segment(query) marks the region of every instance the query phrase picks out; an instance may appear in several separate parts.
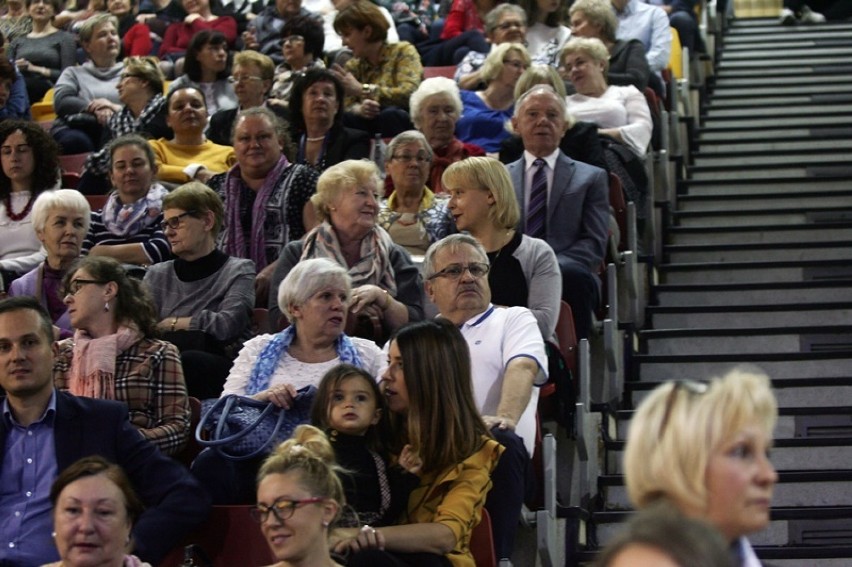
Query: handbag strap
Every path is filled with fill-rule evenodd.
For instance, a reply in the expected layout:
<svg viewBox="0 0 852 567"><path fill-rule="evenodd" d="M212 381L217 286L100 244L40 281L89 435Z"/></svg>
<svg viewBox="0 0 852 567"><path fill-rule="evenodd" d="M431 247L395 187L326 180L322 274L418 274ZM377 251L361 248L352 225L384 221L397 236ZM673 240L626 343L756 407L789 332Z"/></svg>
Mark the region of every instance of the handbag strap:
<svg viewBox="0 0 852 567"><path fill-rule="evenodd" d="M269 402L263 409L257 420L240 431L224 437L222 436L228 416L239 400L247 398L232 394L219 399L202 417L196 429L196 438L201 446L219 448L224 445L232 443L241 439L255 430L268 415L277 408ZM202 434L211 418L221 408L221 414L213 434L210 439L203 439ZM282 410L278 416L272 437L280 430L285 416ZM260 453L268 443L268 441L259 451L252 453L252 457ZM234 457L229 455L230 459Z"/></svg>

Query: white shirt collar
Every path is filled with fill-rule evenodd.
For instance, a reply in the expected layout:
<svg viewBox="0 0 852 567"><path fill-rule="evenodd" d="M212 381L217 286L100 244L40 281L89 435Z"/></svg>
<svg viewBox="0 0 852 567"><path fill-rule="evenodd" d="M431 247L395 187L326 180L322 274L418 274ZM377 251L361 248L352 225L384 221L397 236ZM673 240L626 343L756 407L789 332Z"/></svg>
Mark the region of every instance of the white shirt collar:
<svg viewBox="0 0 852 567"><path fill-rule="evenodd" d="M551 171L555 170L555 166L559 155L560 150L558 147L552 154L539 158L533 155L527 150L524 151L525 167L525 171L528 171L533 165L536 159L544 159Z"/></svg>

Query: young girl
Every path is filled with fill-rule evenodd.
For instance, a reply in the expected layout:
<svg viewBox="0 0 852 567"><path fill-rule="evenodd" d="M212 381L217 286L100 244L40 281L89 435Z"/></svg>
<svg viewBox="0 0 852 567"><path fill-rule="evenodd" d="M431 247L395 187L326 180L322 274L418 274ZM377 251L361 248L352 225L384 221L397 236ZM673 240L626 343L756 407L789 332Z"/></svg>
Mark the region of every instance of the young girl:
<svg viewBox="0 0 852 567"><path fill-rule="evenodd" d="M384 399L375 380L368 372L349 364L340 364L327 372L320 382L312 409L312 423L326 432L334 450L337 462L344 471L340 474L348 505L357 515L357 521L343 521L343 525L393 525L407 505L408 495L418 484L418 478L398 466L388 467L382 443L387 437L388 418Z"/></svg>

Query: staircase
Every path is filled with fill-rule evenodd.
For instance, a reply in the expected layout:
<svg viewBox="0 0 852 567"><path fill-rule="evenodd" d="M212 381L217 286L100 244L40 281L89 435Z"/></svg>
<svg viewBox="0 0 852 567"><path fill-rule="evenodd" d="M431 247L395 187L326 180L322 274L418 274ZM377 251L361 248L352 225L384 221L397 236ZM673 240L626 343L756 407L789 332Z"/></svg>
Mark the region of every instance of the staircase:
<svg viewBox="0 0 852 567"><path fill-rule="evenodd" d="M603 546L630 510L621 469L621 456L632 407L663 380L717 376L739 363L756 364L772 377L781 412L772 459L779 473L770 527L750 538L762 560L776 566L852 566L852 23L782 29L774 19L733 20L725 36L712 94L703 110L685 180L679 183L677 200L664 233L663 256L647 310L646 327L631 338L636 347L627 364L622 409L604 417L604 473L597 483L602 510L592 514L593 539Z"/></svg>

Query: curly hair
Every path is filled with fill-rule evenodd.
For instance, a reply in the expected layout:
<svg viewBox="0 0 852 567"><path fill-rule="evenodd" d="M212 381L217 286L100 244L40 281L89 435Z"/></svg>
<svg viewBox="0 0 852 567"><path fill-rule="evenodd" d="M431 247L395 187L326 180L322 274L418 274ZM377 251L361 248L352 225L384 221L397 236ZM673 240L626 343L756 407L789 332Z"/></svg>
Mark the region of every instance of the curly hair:
<svg viewBox="0 0 852 567"><path fill-rule="evenodd" d="M52 188L57 184L60 169L59 156L60 150L58 145L50 135L36 123L22 120L2 120L0 124L0 144L3 144L10 135L19 130L23 134L32 151L35 162L34 170L32 175L30 191L35 195ZM4 197L11 192L11 180L0 168L0 197Z"/></svg>
<svg viewBox="0 0 852 567"><path fill-rule="evenodd" d="M289 101L290 121L294 134L302 134L306 129L303 111L303 98L305 93L312 85L322 82L330 83L333 85L338 105L338 109L334 118L334 126L341 126L344 109L344 89L342 83L332 72L325 68L311 68L302 76L296 80L292 88Z"/></svg>

